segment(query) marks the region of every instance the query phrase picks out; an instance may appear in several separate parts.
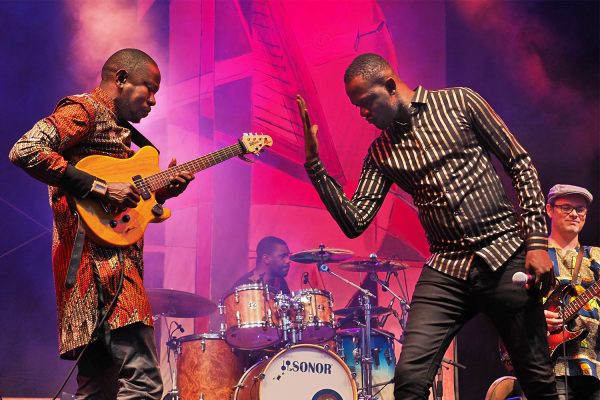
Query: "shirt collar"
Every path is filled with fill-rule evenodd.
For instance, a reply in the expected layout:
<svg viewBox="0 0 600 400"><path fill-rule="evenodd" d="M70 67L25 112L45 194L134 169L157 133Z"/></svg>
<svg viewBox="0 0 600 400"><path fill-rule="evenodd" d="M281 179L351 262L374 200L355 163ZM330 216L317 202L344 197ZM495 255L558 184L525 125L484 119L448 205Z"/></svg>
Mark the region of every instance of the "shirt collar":
<svg viewBox="0 0 600 400"><path fill-rule="evenodd" d="M548 248L551 248L563 251L563 250L556 242L551 239L549 239L548 242ZM578 243L574 250L577 252L578 252L581 245Z"/></svg>
<svg viewBox="0 0 600 400"><path fill-rule="evenodd" d="M116 116L116 107L114 99L112 99L109 95L109 94L99 87L96 87L91 93L91 95L103 105L112 113Z"/></svg>
<svg viewBox="0 0 600 400"><path fill-rule="evenodd" d="M410 103L416 106L426 104L428 99L429 94L428 90L419 85L414 91L415 91L414 95Z"/></svg>

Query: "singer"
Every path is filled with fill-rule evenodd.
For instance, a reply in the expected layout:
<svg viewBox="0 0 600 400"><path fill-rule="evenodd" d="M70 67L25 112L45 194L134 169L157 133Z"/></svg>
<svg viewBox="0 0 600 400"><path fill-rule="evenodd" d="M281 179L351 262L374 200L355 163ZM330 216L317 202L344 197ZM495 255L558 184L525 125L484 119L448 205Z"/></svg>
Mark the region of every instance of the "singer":
<svg viewBox="0 0 600 400"><path fill-rule="evenodd" d="M396 369L394 395L397 400L427 399L434 375L449 344L461 327L478 312L487 313L505 342L526 395L529 399L557 399L556 388L546 343L543 309L537 291L527 291L512 284L511 279L515 271L530 272L547 291L553 282L551 262L548 255L543 196L537 174L529 155L490 106L479 94L468 88L429 90L419 86L411 90L399 77L386 60L376 54L363 54L353 60L344 75L346 94L365 121L382 130L366 153L357 191L349 200L343 189L327 172L319 157L318 126L311 123L304 99L298 95L297 101L304 128L306 171L328 211L348 237L357 237L366 229L377 213L393 183L412 195L433 254L427 261L415 289L408 318L404 346ZM511 177L522 211L519 219L492 164L492 154L497 157Z"/></svg>

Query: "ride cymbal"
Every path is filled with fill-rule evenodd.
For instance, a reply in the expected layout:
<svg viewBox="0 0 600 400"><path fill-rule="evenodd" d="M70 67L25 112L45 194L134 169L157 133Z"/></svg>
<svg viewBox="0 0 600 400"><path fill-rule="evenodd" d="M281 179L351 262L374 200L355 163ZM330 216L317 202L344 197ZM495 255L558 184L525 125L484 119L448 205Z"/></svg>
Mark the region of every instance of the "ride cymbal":
<svg viewBox="0 0 600 400"><path fill-rule="evenodd" d="M322 262L323 263L332 263L341 262L352 258L354 254L351 250L321 247L314 249L308 249L295 253L290 256L291 261L306 264L310 264Z"/></svg>
<svg viewBox="0 0 600 400"><path fill-rule="evenodd" d="M379 258L366 258L362 259L357 259L343 263L337 266L342 270L354 272L389 272L398 271L410 268L410 265L398 260Z"/></svg>
<svg viewBox="0 0 600 400"><path fill-rule="evenodd" d="M210 300L199 295L187 292L170 289L160 288L151 288L146 290L152 309L154 315L158 315L170 317L187 318L191 318L205 316L211 314L216 311L217 305Z"/></svg>

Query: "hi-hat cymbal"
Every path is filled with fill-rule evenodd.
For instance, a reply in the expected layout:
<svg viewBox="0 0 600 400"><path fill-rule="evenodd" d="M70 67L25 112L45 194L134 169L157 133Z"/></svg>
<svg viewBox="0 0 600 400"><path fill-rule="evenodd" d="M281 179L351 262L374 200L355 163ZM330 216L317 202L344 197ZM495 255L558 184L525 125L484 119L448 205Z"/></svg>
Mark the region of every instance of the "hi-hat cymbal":
<svg viewBox="0 0 600 400"><path fill-rule="evenodd" d="M157 288L146 289L154 315L158 315L170 317L189 318L199 317L208 315L216 311L217 307L212 301L196 294L171 289Z"/></svg>
<svg viewBox="0 0 600 400"><path fill-rule="evenodd" d="M353 257L354 253L350 250L331 248L322 247L320 248L304 250L293 254L290 257L291 261L305 264L309 264L323 262L323 263L328 262L328 263L345 261Z"/></svg>
<svg viewBox="0 0 600 400"><path fill-rule="evenodd" d="M366 258L362 259L357 259L343 263L337 266L342 270L356 272L390 272L402 270L410 268L409 264L396 260L380 258Z"/></svg>
<svg viewBox="0 0 600 400"><path fill-rule="evenodd" d="M364 311L363 307L360 306L350 307L334 310L334 316L347 316L352 314L359 315L363 315ZM393 309L379 306L372 306L370 312L371 316L373 316L391 313Z"/></svg>

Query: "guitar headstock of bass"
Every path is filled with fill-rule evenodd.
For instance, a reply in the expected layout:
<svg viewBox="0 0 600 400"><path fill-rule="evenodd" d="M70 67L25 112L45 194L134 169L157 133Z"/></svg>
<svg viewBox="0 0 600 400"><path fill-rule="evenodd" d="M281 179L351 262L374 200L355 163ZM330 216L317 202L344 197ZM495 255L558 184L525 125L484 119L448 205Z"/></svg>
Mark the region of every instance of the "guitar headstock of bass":
<svg viewBox="0 0 600 400"><path fill-rule="evenodd" d="M266 147L271 147L273 142L271 137L269 135L265 135L261 133L243 133L243 136L238 140L243 147L245 155L251 153L257 155Z"/></svg>

